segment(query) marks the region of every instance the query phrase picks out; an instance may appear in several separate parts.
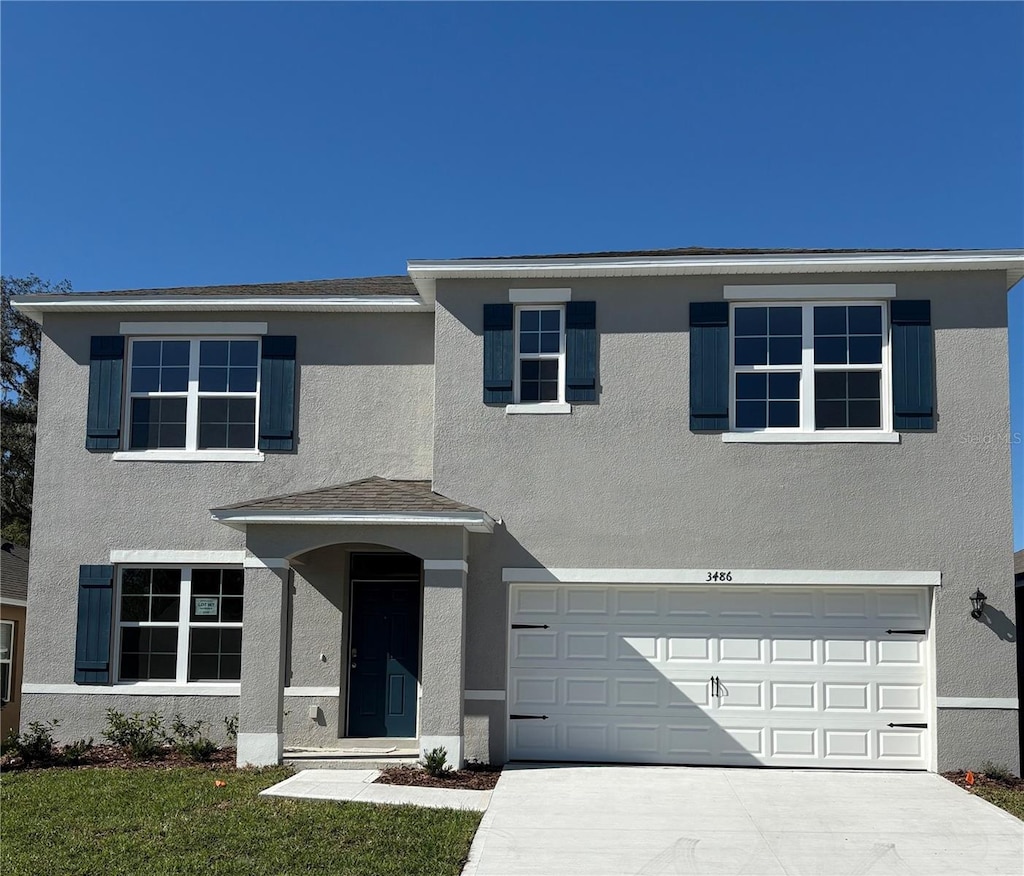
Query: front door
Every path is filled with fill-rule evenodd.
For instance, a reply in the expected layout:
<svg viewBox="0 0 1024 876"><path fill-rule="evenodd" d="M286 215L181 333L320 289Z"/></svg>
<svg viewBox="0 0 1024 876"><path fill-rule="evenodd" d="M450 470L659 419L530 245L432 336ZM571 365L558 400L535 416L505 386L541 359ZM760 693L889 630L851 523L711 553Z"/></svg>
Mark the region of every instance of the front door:
<svg viewBox="0 0 1024 876"><path fill-rule="evenodd" d="M419 651L420 585L418 581L369 581L353 580L352 585L352 628L351 637L348 735L354 737L412 737L416 735L416 703Z"/></svg>

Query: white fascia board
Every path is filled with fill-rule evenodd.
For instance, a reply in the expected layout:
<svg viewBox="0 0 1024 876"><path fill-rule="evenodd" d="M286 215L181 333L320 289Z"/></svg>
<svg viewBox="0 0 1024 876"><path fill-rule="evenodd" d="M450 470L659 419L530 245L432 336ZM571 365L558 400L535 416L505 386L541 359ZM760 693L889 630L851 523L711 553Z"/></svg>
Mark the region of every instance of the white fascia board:
<svg viewBox="0 0 1024 876"><path fill-rule="evenodd" d="M208 564L213 565L233 565L242 566L246 558L244 550L197 551L187 550L110 550L109 560L110 564L137 564L148 563L159 564L192 565Z"/></svg>
<svg viewBox="0 0 1024 876"><path fill-rule="evenodd" d="M1024 249L1006 250L956 250L945 252L787 254L639 256L590 257L551 259L412 260L407 262L408 274L424 298L428 287L432 293L437 279L480 278L565 277L748 274L1005 270L1007 274L1007 289L1024 276Z"/></svg>
<svg viewBox="0 0 1024 876"><path fill-rule="evenodd" d="M502 568L502 579L504 583L623 584L682 584L724 587L740 585L823 586L941 586L941 573L937 571L786 570L768 569L732 569L722 566L714 569L598 569L572 568ZM709 571L712 575L728 571L732 580L708 580Z"/></svg>
<svg viewBox="0 0 1024 876"><path fill-rule="evenodd" d="M471 532L493 532L494 520L484 512L474 513L413 512L401 513L294 511L264 511L240 509L211 511L211 519L234 528L242 528L250 524L350 525L433 526L463 526Z"/></svg>
<svg viewBox="0 0 1024 876"><path fill-rule="evenodd" d="M412 296L262 296L243 297L123 296L91 296L82 294L60 299L49 299L39 296L22 296L12 299L13 307L39 323L46 313L111 312L214 312L237 311L358 312L433 312L433 302Z"/></svg>
<svg viewBox="0 0 1024 876"><path fill-rule="evenodd" d="M268 331L268 324L264 322L121 322L119 333L123 335L193 335L197 336L210 335L265 335Z"/></svg>

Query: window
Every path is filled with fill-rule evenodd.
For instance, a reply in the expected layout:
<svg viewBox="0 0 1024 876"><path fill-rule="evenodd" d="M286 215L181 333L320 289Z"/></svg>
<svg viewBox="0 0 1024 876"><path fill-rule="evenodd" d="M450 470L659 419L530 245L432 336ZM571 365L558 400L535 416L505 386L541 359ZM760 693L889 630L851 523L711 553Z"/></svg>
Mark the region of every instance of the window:
<svg viewBox="0 0 1024 876"><path fill-rule="evenodd" d="M5 704L10 701L11 695L15 638L15 625L13 621L0 621L0 702Z"/></svg>
<svg viewBox="0 0 1024 876"><path fill-rule="evenodd" d="M779 305L733 305L732 329L732 394L733 428L738 431L790 431L809 432L833 430L885 431L890 430L887 399L889 390L887 313L883 304L837 303L819 304L803 303Z"/></svg>
<svg viewBox="0 0 1024 876"><path fill-rule="evenodd" d="M565 338L564 327L564 307L559 304L516 307L516 353L515 398L518 403L529 404L560 403L564 401Z"/></svg>
<svg viewBox="0 0 1024 876"><path fill-rule="evenodd" d="M243 570L238 568L182 567L145 568L123 567L120 571L118 614L119 681L236 681L240 679L243 600Z"/></svg>
<svg viewBox="0 0 1024 876"><path fill-rule="evenodd" d="M229 449L255 450L257 441L256 428L259 373L259 340L246 338L158 339L131 340L128 385L128 450L182 449L187 451Z"/></svg>

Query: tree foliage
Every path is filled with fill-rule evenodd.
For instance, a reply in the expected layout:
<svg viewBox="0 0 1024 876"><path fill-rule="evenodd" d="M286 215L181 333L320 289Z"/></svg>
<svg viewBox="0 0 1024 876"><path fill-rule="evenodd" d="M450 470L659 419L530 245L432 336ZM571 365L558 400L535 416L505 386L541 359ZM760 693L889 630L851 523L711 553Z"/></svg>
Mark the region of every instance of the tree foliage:
<svg viewBox="0 0 1024 876"><path fill-rule="evenodd" d="M72 288L67 280L54 284L32 275L24 278L2 277L2 336L0 382L2 393L2 429L0 433L0 460L2 464L0 491L3 539L28 545L30 535L39 379L40 326L12 308L11 298L19 295L50 293L68 293Z"/></svg>

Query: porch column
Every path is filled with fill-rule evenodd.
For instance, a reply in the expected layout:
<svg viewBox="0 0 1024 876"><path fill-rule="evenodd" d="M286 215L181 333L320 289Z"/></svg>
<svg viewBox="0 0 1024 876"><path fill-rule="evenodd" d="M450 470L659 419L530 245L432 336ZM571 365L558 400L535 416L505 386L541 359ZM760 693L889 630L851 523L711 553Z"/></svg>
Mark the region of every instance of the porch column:
<svg viewBox="0 0 1024 876"><path fill-rule="evenodd" d="M464 679L465 675L465 627L467 563L461 558L448 560L424 559L424 574L420 722L420 751L422 756L438 746L446 749L448 761L458 769L463 765Z"/></svg>
<svg viewBox="0 0 1024 876"><path fill-rule="evenodd" d="M237 749L237 766L263 766L281 764L283 754L283 693L285 678L289 570L285 561L255 561L251 567L248 560L244 572L244 605ZM269 569L264 563L276 566Z"/></svg>

